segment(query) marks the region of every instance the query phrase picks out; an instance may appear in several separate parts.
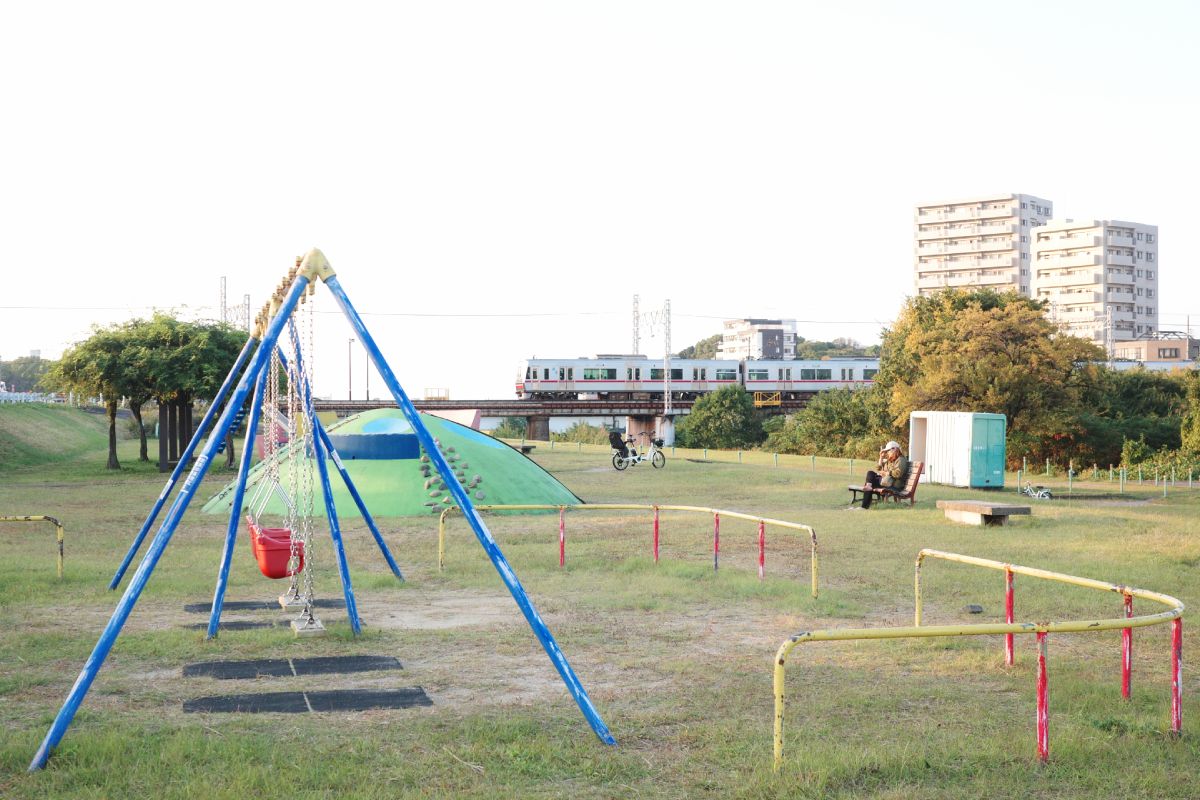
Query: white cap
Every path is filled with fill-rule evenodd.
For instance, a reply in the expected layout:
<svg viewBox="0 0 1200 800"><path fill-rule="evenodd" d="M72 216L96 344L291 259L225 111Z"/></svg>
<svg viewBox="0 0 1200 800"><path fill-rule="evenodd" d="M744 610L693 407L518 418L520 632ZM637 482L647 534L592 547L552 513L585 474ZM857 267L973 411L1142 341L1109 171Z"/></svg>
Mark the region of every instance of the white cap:
<svg viewBox="0 0 1200 800"><path fill-rule="evenodd" d="M893 449L900 450L900 445L896 441L892 440L885 445L884 450L889 450Z"/></svg>

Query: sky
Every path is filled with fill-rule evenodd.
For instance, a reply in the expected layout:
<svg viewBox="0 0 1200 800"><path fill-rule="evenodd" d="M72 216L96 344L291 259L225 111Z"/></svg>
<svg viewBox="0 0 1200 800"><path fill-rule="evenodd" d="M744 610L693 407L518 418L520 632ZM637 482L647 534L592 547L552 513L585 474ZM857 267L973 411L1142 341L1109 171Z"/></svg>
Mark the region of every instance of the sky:
<svg viewBox="0 0 1200 800"><path fill-rule="evenodd" d="M189 319L219 319L221 277L233 306L247 294L256 313L298 255L320 247L408 394L440 388L457 398L511 398L521 359L630 351L633 294L640 297L642 352L662 354L667 333L648 316L670 302L672 351L720 331L722 319L794 317L804 338L874 341L913 291L913 206L992 192L1031 194L1054 201L1056 217L1130 220L1160 226L1160 328L1200 331L1200 270L1188 237L1200 218L1196 134L1200 121L1200 5L1186 2L920 2L565 2L9 3L0 6L0 244L6 263L0 289L0 360L40 352L51 359L99 326L167 310ZM384 387L325 290L315 300L314 380L318 396L380 396Z"/></svg>

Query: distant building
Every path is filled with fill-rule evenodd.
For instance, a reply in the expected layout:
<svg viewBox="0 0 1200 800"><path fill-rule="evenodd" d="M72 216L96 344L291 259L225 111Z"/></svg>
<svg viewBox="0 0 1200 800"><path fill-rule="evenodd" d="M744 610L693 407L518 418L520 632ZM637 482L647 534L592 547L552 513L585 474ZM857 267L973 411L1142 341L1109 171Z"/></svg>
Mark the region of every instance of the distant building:
<svg viewBox="0 0 1200 800"><path fill-rule="evenodd" d="M1114 348L1113 357L1117 359L1138 361L1177 362L1193 361L1200 357L1200 340L1192 338L1186 333L1178 331L1151 332L1131 341L1123 341L1116 344Z"/></svg>
<svg viewBox="0 0 1200 800"><path fill-rule="evenodd" d="M715 356L719 359L770 359L795 360L796 344L796 320L750 318L725 321L721 339Z"/></svg>
<svg viewBox="0 0 1200 800"><path fill-rule="evenodd" d="M1089 339L1103 346L1110 357L1133 341L1158 330L1158 229L1155 225L1109 220L1066 220L1052 221L1036 230L1033 251L1032 297L1050 302L1049 316L1070 334Z"/></svg>
<svg viewBox="0 0 1200 800"><path fill-rule="evenodd" d="M917 295L929 295L947 288L990 288L1000 291L1012 291L1031 297L1030 274L1032 229L1053 218L1053 203L1046 199L1024 194L999 194L979 196L954 201L918 205L915 210L915 281Z"/></svg>

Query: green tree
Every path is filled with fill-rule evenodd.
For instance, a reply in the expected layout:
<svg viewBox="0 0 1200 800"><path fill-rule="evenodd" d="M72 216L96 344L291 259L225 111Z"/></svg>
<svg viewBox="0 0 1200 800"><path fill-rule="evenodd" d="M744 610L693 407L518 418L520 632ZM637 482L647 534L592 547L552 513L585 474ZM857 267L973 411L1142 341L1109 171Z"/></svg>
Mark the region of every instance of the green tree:
<svg viewBox="0 0 1200 800"><path fill-rule="evenodd" d="M73 391L85 396L99 396L103 398L109 426L108 469L120 469L117 453L117 411L122 395L120 387L126 382L127 362L122 358L127 339L119 330L95 328L92 336L68 349L54 366L42 379L42 384L63 391Z"/></svg>
<svg viewBox="0 0 1200 800"><path fill-rule="evenodd" d="M676 427L677 442L686 447L705 447L719 449L745 448L758 444L763 438L762 426L756 415L751 395L739 386L729 385L696 400L690 412Z"/></svg>
<svg viewBox="0 0 1200 800"><path fill-rule="evenodd" d="M1103 350L1086 340L1062 334L1044 315L1044 304L1015 294L983 290L968 292L948 290L933 296L909 298L894 326L884 332L877 387L886 393L892 426L904 428L911 410L954 410L1004 413L1008 420L1010 458L1028 454L1038 457L1063 458L1086 433L1079 419L1084 396L1101 369L1093 363L1103 359Z"/></svg>
<svg viewBox="0 0 1200 800"><path fill-rule="evenodd" d="M682 359L715 359L718 346L722 339L722 334L715 334L679 351L674 357Z"/></svg>
<svg viewBox="0 0 1200 800"><path fill-rule="evenodd" d="M6 384L10 392L32 392L37 390L40 382L44 376L53 366L54 362L35 356L17 357L10 361L0 361L0 380Z"/></svg>
<svg viewBox="0 0 1200 800"><path fill-rule="evenodd" d="M609 444L609 430L603 426L592 425L582 421L573 424L562 433L552 433L550 438L554 441L567 442L581 442L587 444Z"/></svg>
<svg viewBox="0 0 1200 800"><path fill-rule="evenodd" d="M787 417L767 438L766 447L775 452L843 457L867 458L877 455L881 444L899 434L891 426L882 393L873 389L837 389L821 392L811 400L798 412Z"/></svg>
<svg viewBox="0 0 1200 800"><path fill-rule="evenodd" d="M92 396L103 395L109 422L108 469L120 469L116 448L116 414L121 398L127 398L140 432L140 458L148 461L144 427L141 415L142 405L152 399L167 402L191 403L195 399L213 397L234 363L246 338L246 333L222 324L182 322L167 315L157 313L151 321L137 320L104 328L94 328L92 336L70 348L43 381L44 385ZM232 443L227 440L227 458L232 459Z"/></svg>
<svg viewBox="0 0 1200 800"><path fill-rule="evenodd" d="M511 416L504 418L499 426L492 430L492 436L496 438L509 439L521 439L525 438L527 431L527 418L518 416Z"/></svg>
<svg viewBox="0 0 1200 800"><path fill-rule="evenodd" d="M1200 455L1200 372L1193 370L1184 377L1185 395L1183 403L1181 429L1181 449L1187 453L1194 455Z"/></svg>

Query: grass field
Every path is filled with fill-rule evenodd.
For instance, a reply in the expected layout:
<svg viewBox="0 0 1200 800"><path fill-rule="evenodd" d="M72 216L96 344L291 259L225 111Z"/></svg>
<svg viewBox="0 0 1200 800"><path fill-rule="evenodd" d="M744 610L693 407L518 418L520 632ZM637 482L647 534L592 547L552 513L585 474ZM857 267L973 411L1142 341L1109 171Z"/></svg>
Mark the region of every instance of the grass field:
<svg viewBox="0 0 1200 800"><path fill-rule="evenodd" d="M723 519L720 573L712 572L712 518L664 513L660 564L652 563L649 515L629 512L567 514L567 567L559 569L557 514L489 517L492 531L619 743L611 748L597 742L461 516L449 524L445 571L438 572L436 518L384 519L380 526L408 581L396 582L360 520L344 523L352 578L365 628L354 638L342 610L322 612L329 636L298 640L284 627L223 631L215 642L203 639L207 615L184 612L184 604L211 600L226 520L188 513L47 770L24 772L118 600L105 586L159 492L164 478L136 461L136 442L122 443L122 473L105 472L103 429L90 419L18 419L0 406L0 445L20 439L21 456L0 460L0 514L49 514L66 525L66 578L56 580L53 525L0 523L0 727L0 798L734 797L738 798L1195 797L1198 768L1196 681L1185 665L1184 737L1168 738L1169 630L1164 625L1135 632L1133 700L1121 702L1119 633L1050 635L1050 762L1035 760L1033 638L1017 637L1017 665L1005 668L1000 637L811 644L796 650L788 670L788 751L780 773L772 772L773 654L788 635L810 628L911 625L913 560L920 547L932 547L1133 585L1200 602L1199 491L1135 484L1119 495L1110 483L1075 482L1075 498L1032 502L1035 512L1002 528L972 528L945 521L934 500L998 495L922 485L915 508L889 505L858 514L844 510L851 467L844 461L729 453L674 453L664 471L642 465L617 474L603 449L538 445L533 457L588 502L668 503L718 507L810 524L821 539L821 597L810 597L806 540L769 531L765 580L757 579L756 526ZM434 703L427 708L322 714L184 714L183 701L213 694L422 686ZM1003 620L1003 575L935 562L924 568L925 624ZM230 681L182 676L183 667L198 661L349 655L395 655L403 671ZM1017 578L1017 618L1037 621L1119 616L1119 597ZM241 534L226 601L272 599L284 588L259 576ZM327 538L315 547L318 597L339 598L341 591ZM285 619L283 612L226 612L223 621ZM197 497L207 497L232 476L224 471L208 476Z"/></svg>

